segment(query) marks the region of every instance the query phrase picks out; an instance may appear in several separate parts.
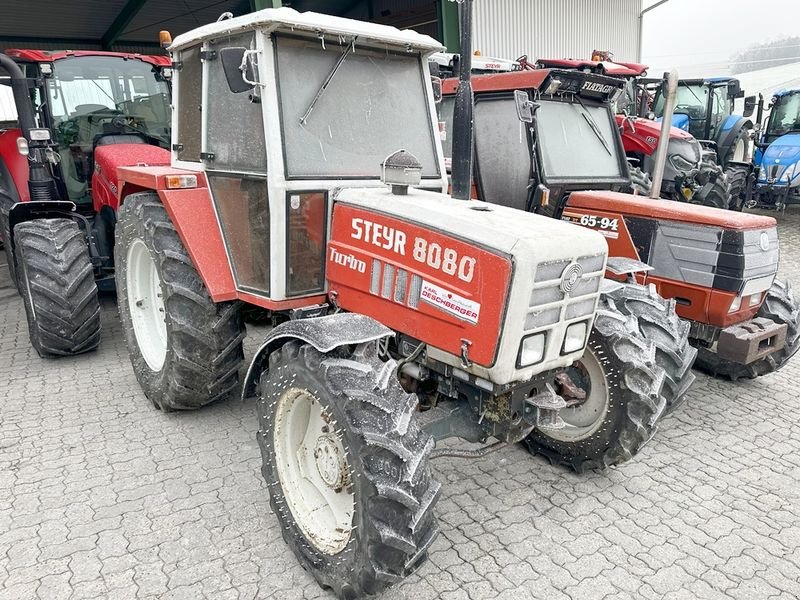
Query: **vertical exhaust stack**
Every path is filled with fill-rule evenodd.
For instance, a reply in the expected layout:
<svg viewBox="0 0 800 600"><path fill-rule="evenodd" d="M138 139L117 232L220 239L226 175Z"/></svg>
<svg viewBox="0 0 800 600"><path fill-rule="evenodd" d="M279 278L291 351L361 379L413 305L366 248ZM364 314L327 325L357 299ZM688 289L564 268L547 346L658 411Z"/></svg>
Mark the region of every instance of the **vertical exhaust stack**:
<svg viewBox="0 0 800 600"><path fill-rule="evenodd" d="M451 173L451 196L456 199L469 200L471 195L472 179L473 137L473 107L474 101L471 83L471 67L472 49L471 45L472 15L472 0L462 0L458 2L459 8L460 39L459 83L455 100L453 122L453 139Z"/></svg>
<svg viewBox="0 0 800 600"><path fill-rule="evenodd" d="M24 137L27 141L29 148L28 165L29 169L28 184L31 200L51 201L55 195L55 182L50 171L46 156L47 141L31 138L31 130L37 129L34 110L27 79L19 66L8 56L0 52L0 68L6 71L10 77L12 90L20 128Z"/></svg>
<svg viewBox="0 0 800 600"><path fill-rule="evenodd" d="M678 82L678 74L676 69L664 74L664 91L665 103L661 126L661 131L659 140L654 158L654 165L650 197L654 199L659 198L662 184L672 123L672 119L675 106Z"/></svg>

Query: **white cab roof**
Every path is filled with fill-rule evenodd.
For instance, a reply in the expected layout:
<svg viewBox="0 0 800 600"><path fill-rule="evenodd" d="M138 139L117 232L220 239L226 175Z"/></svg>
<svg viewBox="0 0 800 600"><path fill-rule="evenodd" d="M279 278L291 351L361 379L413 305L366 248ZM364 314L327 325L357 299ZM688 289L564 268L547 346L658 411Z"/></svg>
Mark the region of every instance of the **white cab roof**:
<svg viewBox="0 0 800 600"><path fill-rule="evenodd" d="M409 46L418 51L429 52L444 50L442 44L430 37L410 30L401 30L394 27L310 12L302 12L286 7L275 9L267 9L201 26L176 37L169 50L173 51L205 39L215 38L257 28L268 31L279 29L286 30L296 30L333 35L358 36L362 42L367 40L394 45Z"/></svg>

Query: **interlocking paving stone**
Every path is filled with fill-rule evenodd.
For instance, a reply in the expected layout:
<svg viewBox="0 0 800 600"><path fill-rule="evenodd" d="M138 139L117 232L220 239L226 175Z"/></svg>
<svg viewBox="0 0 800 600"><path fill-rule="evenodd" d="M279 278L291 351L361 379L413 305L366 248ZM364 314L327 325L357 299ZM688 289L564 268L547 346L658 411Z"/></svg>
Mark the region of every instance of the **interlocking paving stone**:
<svg viewBox="0 0 800 600"><path fill-rule="evenodd" d="M129 362L112 297L103 297L103 340L98 352L74 358L42 361L30 347L22 303L9 287L5 266L0 270L0 600L126 598L245 600L330 598L299 566L283 542L262 481L253 405L232 401L189 413L157 412L139 390ZM768 598L800 598L800 403L796 390L800 358L778 374L734 384L700 375L686 403L664 419L655 438L634 461L613 470L577 476L513 446L476 461L441 459L434 463L435 475L445 484L438 508L442 531L425 566L385 595L385 599L547 600ZM800 209L791 209L779 218L782 249L781 274L800 283ZM249 357L267 330L252 327L245 346Z"/></svg>

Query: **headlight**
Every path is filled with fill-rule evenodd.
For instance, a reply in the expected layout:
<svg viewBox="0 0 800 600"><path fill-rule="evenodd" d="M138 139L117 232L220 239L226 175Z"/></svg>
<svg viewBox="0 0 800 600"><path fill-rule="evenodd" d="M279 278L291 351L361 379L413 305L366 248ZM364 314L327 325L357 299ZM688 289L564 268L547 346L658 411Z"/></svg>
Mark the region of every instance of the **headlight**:
<svg viewBox="0 0 800 600"><path fill-rule="evenodd" d="M737 295L732 302L729 309L729 314L732 313L737 312L741 307L742 297L739 295Z"/></svg>
<svg viewBox="0 0 800 600"><path fill-rule="evenodd" d="M692 170L696 165L682 156L678 154L674 154L669 157L671 163L676 170L686 172Z"/></svg>
<svg viewBox="0 0 800 600"><path fill-rule="evenodd" d="M761 302L763 297L763 293L757 293L752 295L751 295L749 299L749 307L754 307L759 306Z"/></svg>
<svg viewBox="0 0 800 600"><path fill-rule="evenodd" d="M785 181L786 183L790 183L794 177L797 171L797 163L794 163L788 166L787 166L780 178L780 181Z"/></svg>
<svg viewBox="0 0 800 600"><path fill-rule="evenodd" d="M586 340L587 328L587 321L576 323L574 323L567 328L562 349L562 354L567 354L578 351L583 348Z"/></svg>
<svg viewBox="0 0 800 600"><path fill-rule="evenodd" d="M543 332L529 336L523 339L520 347L518 359L518 367L527 367L538 363L543 360L545 351L546 333Z"/></svg>

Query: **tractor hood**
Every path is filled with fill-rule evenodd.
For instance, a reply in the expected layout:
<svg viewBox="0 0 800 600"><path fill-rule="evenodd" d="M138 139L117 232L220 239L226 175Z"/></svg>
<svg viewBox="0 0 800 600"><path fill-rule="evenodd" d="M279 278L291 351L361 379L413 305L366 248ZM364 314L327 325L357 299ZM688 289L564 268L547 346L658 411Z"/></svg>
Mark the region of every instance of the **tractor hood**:
<svg viewBox="0 0 800 600"><path fill-rule="evenodd" d="M169 166L171 157L169 151L160 147L142 143L119 143L99 146L95 149L94 156L95 167L92 177L92 187L96 211L105 205L116 207L119 194L119 177L117 171L118 167L133 166Z"/></svg>
<svg viewBox="0 0 800 600"><path fill-rule="evenodd" d="M622 132L624 148L628 152L640 152L646 155L650 155L655 152L661 133L661 125L659 121L642 118L635 118L633 125L633 130L627 122L624 115L616 115L617 123ZM687 132L672 126L670 133L670 140L689 141L693 140L693 136Z"/></svg>
<svg viewBox="0 0 800 600"><path fill-rule="evenodd" d="M800 169L797 165L800 161L800 134L792 133L782 136L770 144L763 154L761 161L761 169L758 182L779 183L791 183L795 185L800 184Z"/></svg>

